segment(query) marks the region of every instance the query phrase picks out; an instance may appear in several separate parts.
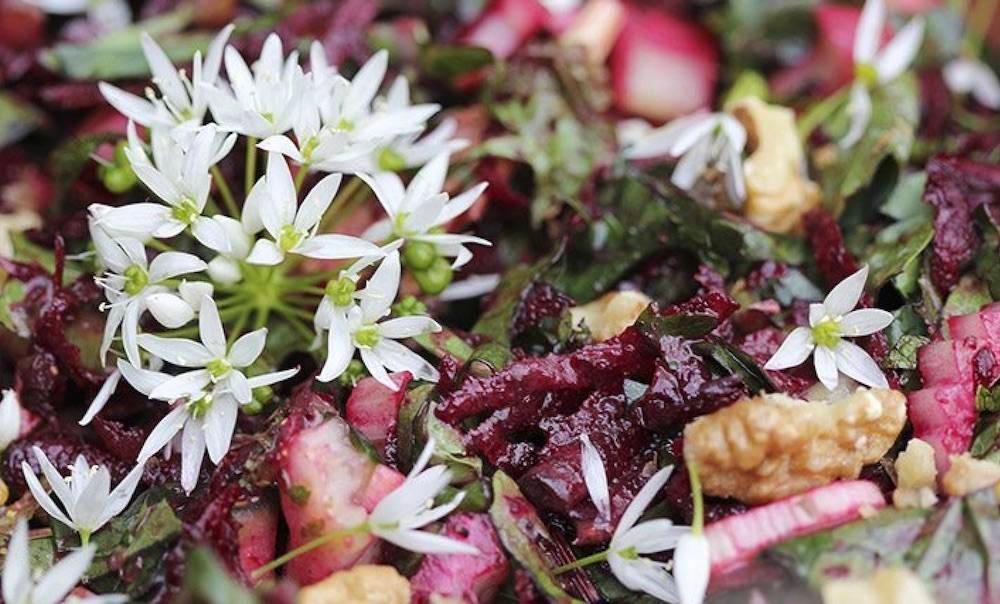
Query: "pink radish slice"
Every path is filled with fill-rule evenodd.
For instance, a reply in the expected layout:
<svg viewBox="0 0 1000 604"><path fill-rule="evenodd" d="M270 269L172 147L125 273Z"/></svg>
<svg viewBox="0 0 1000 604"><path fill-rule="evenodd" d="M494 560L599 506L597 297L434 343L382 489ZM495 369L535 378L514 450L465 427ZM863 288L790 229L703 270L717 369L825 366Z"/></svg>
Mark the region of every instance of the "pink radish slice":
<svg viewBox="0 0 1000 604"><path fill-rule="evenodd" d="M500 586L508 576L510 566L496 530L487 514L462 512L451 515L444 524L441 534L476 547L479 551L479 555L461 554L433 554L424 557L416 574L412 576L413 602L420 604L441 601L470 602L492 602Z"/></svg>
<svg viewBox="0 0 1000 604"><path fill-rule="evenodd" d="M935 386L941 384L949 384L963 381L962 374L956 361L955 353L952 340L943 340L924 345L918 352L918 365L925 387Z"/></svg>
<svg viewBox="0 0 1000 604"><path fill-rule="evenodd" d="M458 39L464 44L488 48L497 58L508 58L530 38L540 31L550 18L549 12L536 0L494 0L478 19L462 32Z"/></svg>
<svg viewBox="0 0 1000 604"><path fill-rule="evenodd" d="M399 387L394 391L371 377L362 379L356 384L347 401L345 415L349 424L364 435L378 450L382 451L388 434L393 430L396 424L398 412L406 393L406 387L412 378L410 372L400 372L389 375L393 382Z"/></svg>
<svg viewBox="0 0 1000 604"><path fill-rule="evenodd" d="M719 69L717 52L713 39L698 26L656 10L642 10L632 7L611 56L611 73L616 106L624 112L660 122L689 113L711 104Z"/></svg>
<svg viewBox="0 0 1000 604"><path fill-rule="evenodd" d="M837 482L816 488L808 492L754 508L741 514L731 516L707 526L704 530L710 546L713 575L727 571L746 563L768 547L791 538L839 525L859 518L862 508L882 508L886 503L877 484L863 480Z"/></svg>
<svg viewBox="0 0 1000 604"><path fill-rule="evenodd" d="M950 317L948 320L949 334L952 339L960 341L966 338L972 337L984 341L988 341L985 327L978 313L975 313L966 315Z"/></svg>
<svg viewBox="0 0 1000 604"><path fill-rule="evenodd" d="M276 549L279 518L279 512L276 500L268 497L258 497L244 505L234 509L232 514L235 523L238 527L237 536L239 563L242 571L248 577L258 568L274 559L276 555Z"/></svg>
<svg viewBox="0 0 1000 604"><path fill-rule="evenodd" d="M937 386L908 393L908 415L914 429L914 436L926 441L934 447L937 467L941 474L950 466L949 455L966 452L970 446L976 418L975 400L971 382Z"/></svg>

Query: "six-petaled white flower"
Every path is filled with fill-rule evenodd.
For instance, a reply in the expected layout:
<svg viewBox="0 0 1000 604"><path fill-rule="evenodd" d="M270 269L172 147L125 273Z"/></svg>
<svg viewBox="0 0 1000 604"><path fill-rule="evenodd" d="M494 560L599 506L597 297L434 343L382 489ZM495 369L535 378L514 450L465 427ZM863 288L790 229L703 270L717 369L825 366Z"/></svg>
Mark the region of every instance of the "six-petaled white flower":
<svg viewBox="0 0 1000 604"><path fill-rule="evenodd" d="M469 261L473 255L464 245L469 244L490 245L490 241L474 236L441 232L443 227L470 208L486 188L487 183L481 183L451 199L443 192L448 166L449 155L443 152L422 167L406 187L395 173L383 172L372 176L360 174L373 190L388 217L377 222L367 229L363 237L372 241L382 241L403 240L407 242L422 242L432 245L440 256L455 258L452 268L459 268Z"/></svg>
<svg viewBox="0 0 1000 604"><path fill-rule="evenodd" d="M297 194L287 163L280 154L269 152L265 179L266 193L251 211L259 212L259 220L274 240L258 239L246 260L251 264L272 265L279 264L288 252L319 259L337 260L381 254L378 246L359 238L338 234L317 234L319 225L323 215L329 207L339 187L342 175L332 174L325 177L312 188L300 206L296 205Z"/></svg>
<svg viewBox="0 0 1000 604"><path fill-rule="evenodd" d="M925 21L919 16L910 20L885 47L879 50L886 21L886 9L884 0L866 0L855 33L853 51L855 78L851 86L847 109L850 120L848 131L840 142L842 148L849 148L861 139L870 120L872 111L871 90L894 80L906 71L915 58L922 42Z"/></svg>
<svg viewBox="0 0 1000 604"><path fill-rule="evenodd" d="M640 490L623 512L606 550L607 560L613 575L627 588L634 591L641 591L667 602L679 602L677 581L682 582L687 578L683 575L671 576L668 564L647 558L642 555L667 551L675 548L682 536L691 532L689 527L676 526L668 519L662 518L636 523L666 483L674 467L668 466L657 471ZM582 439L581 459L585 485L592 500L601 512L610 515L610 497L605 467L597 451L588 439ZM675 553L674 564L679 563Z"/></svg>
<svg viewBox="0 0 1000 604"><path fill-rule="evenodd" d="M109 270L95 280L105 291L107 302L101 306L108 311L99 357L104 360L115 335L121 326L123 346L128 359L136 365L140 362L137 340L139 319L147 308L161 324L169 328L179 327L192 319L194 312L182 298L171 293L171 288L164 283L178 276L203 271L207 265L195 256L181 252L162 252L148 263L144 247L138 240L128 237L113 238L92 222L90 231L99 259ZM154 294L170 294L165 296L150 297Z"/></svg>
<svg viewBox="0 0 1000 604"><path fill-rule="evenodd" d="M797 327L788 336L764 367L773 370L783 369L800 365L812 354L817 377L827 389L834 390L839 382L839 372L869 387L888 388L886 378L877 364L863 349L843 338L870 335L888 327L894 319L893 314L880 309L868 308L853 310L861 299L868 273L868 267L864 266L832 289L822 303L811 303L809 310L809 327Z"/></svg>
<svg viewBox="0 0 1000 604"><path fill-rule="evenodd" d="M151 140L152 160L147 155L143 145L136 135L134 125L129 123L129 143L126 154L136 175L164 204L149 202L135 203L104 210L97 219L99 224L107 230L145 240L150 237L171 238L189 228L198 241L213 249L225 248L227 242L224 231L216 222L203 215L212 184L209 168L220 160L232 149L236 137L224 137L211 125L199 128L188 145L181 145L169 132L153 129Z"/></svg>
<svg viewBox="0 0 1000 604"><path fill-rule="evenodd" d="M252 396L252 387L246 375L241 371L254 363L263 351L267 334L267 328L261 328L241 336L229 346L216 303L206 295L201 302L199 316L199 327L201 342L180 338L166 338L150 334L139 334L138 344L153 355L176 366L194 369L175 376L154 388L149 394L151 398L168 401L184 398L197 398L209 384L214 384L216 394L225 393L231 394L241 405L249 403Z"/></svg>
<svg viewBox="0 0 1000 604"><path fill-rule="evenodd" d="M92 544L82 547L68 554L43 573L35 573L32 568L32 557L29 542L28 522L22 519L17 521L8 541L2 575L0 582L3 601L7 604L60 604L78 584L93 560L96 550ZM109 594L86 599L87 604L109 604L129 601L125 595Z"/></svg>
<svg viewBox="0 0 1000 604"><path fill-rule="evenodd" d="M56 496L63 505L65 512L59 508L46 491L27 462L22 462L22 472L33 496L38 503L50 516L79 533L84 544L88 542L90 536L123 510L128 505L142 475L143 463L138 464L112 491L110 484L111 478L109 470L103 466L90 466L83 455L78 456L70 469L70 475L64 478L41 449L33 446L33 452L42 472Z"/></svg>
<svg viewBox="0 0 1000 604"><path fill-rule="evenodd" d="M663 156L679 158L672 174L671 182L683 191L690 191L711 167L723 174L727 195L731 202L739 206L746 198L746 189L742 164L742 155L747 139L746 131L737 119L727 113L696 113L675 120L659 128L647 132L626 148L623 154L630 159L644 159Z"/></svg>
<svg viewBox="0 0 1000 604"><path fill-rule="evenodd" d="M329 281L324 289L324 294L314 316L314 328L319 336L330 327L333 313L339 313L346 316L347 311L359 300L367 295L383 295L369 292L365 289L358 289L357 284L363 271L377 262L384 259L397 250L401 244L400 240L382 246L380 254L365 256L338 272L337 277Z"/></svg>
<svg viewBox="0 0 1000 604"><path fill-rule="evenodd" d="M19 437L21 430L21 406L17 392L13 389L4 389L0 401L0 453L4 450L15 440Z"/></svg>
<svg viewBox="0 0 1000 604"><path fill-rule="evenodd" d="M166 127L184 124L201 125L207 106L202 84L212 85L216 82L220 69L223 50L233 30L233 25L228 25L212 40L203 62L200 50L195 53L192 64L192 72L190 80L183 70L178 70L167 55L145 31L140 37L143 53L152 73L152 82L158 87L160 95L156 95L151 89L147 89L145 99L105 82L99 84L100 92L113 107L133 121L147 127L159 126Z"/></svg>
<svg viewBox="0 0 1000 604"><path fill-rule="evenodd" d="M946 84L952 93L960 95L969 94L982 106L995 110L1000 109L1000 80L990 66L981 61L965 57L952 60L943 67L942 74Z"/></svg>
<svg viewBox="0 0 1000 604"><path fill-rule="evenodd" d="M434 500L450 482L451 474L444 464L426 468L434 451L434 440L430 438L405 481L380 500L370 514L367 522L370 533L409 551L427 554L480 554L479 550L474 546L437 534L420 529L446 516L460 504L465 494L460 492L447 503L434 507Z"/></svg>
<svg viewBox="0 0 1000 604"><path fill-rule="evenodd" d="M346 370L356 351L360 352L361 359L372 376L387 387L395 391L399 387L389 376L387 371L409 371L415 378L436 382L439 376L437 371L430 363L395 340L412 337L441 330L440 325L428 316L409 316L383 320L389 313L399 287L401 267L398 252L392 252L379 266L367 283L364 296L346 311L330 312L327 359L317 379L321 381L329 381L337 378Z"/></svg>

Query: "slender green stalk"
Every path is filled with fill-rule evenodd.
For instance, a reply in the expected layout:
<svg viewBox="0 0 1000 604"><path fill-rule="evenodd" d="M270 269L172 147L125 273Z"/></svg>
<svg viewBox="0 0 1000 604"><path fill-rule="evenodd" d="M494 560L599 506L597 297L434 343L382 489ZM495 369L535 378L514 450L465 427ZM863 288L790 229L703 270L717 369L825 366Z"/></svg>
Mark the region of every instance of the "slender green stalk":
<svg viewBox="0 0 1000 604"><path fill-rule="evenodd" d="M160 252L166 252L173 251L173 247L161 240L155 238L151 238L147 243L148 246Z"/></svg>
<svg viewBox="0 0 1000 604"><path fill-rule="evenodd" d="M211 170L214 181L218 187L224 204L231 217L239 219L240 211L232 192L226 180L217 166L212 165Z"/></svg>
<svg viewBox="0 0 1000 604"><path fill-rule="evenodd" d="M338 222L344 218L344 214L355 207L357 202L353 202L353 199L362 187L363 181L359 178L355 176L342 186L332 203L330 208L322 220L318 232L329 232Z"/></svg>
<svg viewBox="0 0 1000 604"><path fill-rule="evenodd" d="M253 571L251 578L256 581L268 573L286 564L297 557L342 538L354 535L367 533L369 529L367 522L354 527L333 530L298 547L277 558Z"/></svg>
<svg viewBox="0 0 1000 604"><path fill-rule="evenodd" d="M298 171L295 177L294 184L295 189L296 193L300 192L303 183L309 171L309 164L305 164L300 166Z"/></svg>
<svg viewBox="0 0 1000 604"><path fill-rule="evenodd" d="M231 346L240 335L244 327L250 316L251 310L247 309L238 315L232 327L229 332L229 335L227 339L227 345Z"/></svg>
<svg viewBox="0 0 1000 604"><path fill-rule="evenodd" d="M704 524L704 508L701 483L696 464L693 460L687 459L687 465L691 487L693 506L692 532L696 535L702 535Z"/></svg>
<svg viewBox="0 0 1000 604"><path fill-rule="evenodd" d="M248 195L256 181L256 163L257 155L256 151L257 139L254 137L248 137L247 141L245 165L245 194Z"/></svg>
<svg viewBox="0 0 1000 604"><path fill-rule="evenodd" d="M849 92L849 87L844 87L839 91L819 102L813 105L802 115L798 121L798 129L799 135L802 140L806 140L816 128L829 119L847 100Z"/></svg>
<svg viewBox="0 0 1000 604"><path fill-rule="evenodd" d="M609 550L603 550L603 551L593 554L558 567L552 570L552 574L557 575L564 573L571 570L575 570L581 568L600 562L606 561L609 555Z"/></svg>

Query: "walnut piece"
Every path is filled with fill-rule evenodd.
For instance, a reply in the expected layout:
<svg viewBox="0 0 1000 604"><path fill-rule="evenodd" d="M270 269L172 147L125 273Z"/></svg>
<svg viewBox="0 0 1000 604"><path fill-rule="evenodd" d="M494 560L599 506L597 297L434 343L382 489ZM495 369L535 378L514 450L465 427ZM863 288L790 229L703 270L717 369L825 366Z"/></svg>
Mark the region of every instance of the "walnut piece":
<svg viewBox="0 0 1000 604"><path fill-rule="evenodd" d="M898 455L895 464L897 476L897 487L893 493L893 503L896 508L930 508L938 501L935 493L937 472L933 447L921 439L914 438L909 441L905 450Z"/></svg>
<svg viewBox="0 0 1000 604"><path fill-rule="evenodd" d="M760 228L773 233L787 233L799 229L802 215L819 204L820 194L818 186L807 177L805 158L795 124L795 113L788 108L764 103L759 99L750 97L734 104L730 112L746 127L750 147L753 151L743 164L747 195L744 213L748 220Z"/></svg>
<svg viewBox="0 0 1000 604"><path fill-rule="evenodd" d="M586 304L570 308L571 317L574 325L578 324L582 321L589 330L594 340L600 342L611 338L621 333L635 322L652 300L640 291L615 291L610 292L595 300Z"/></svg>
<svg viewBox="0 0 1000 604"><path fill-rule="evenodd" d="M949 468L942 478L942 485L944 492L950 496L960 497L1000 483L1000 464L990 461L973 458L968 452L963 454L950 456L951 464Z"/></svg>
<svg viewBox="0 0 1000 604"><path fill-rule="evenodd" d="M822 586L823 604L935 604L922 580L915 573L905 568L881 568L870 577L863 579L839 579L828 581Z"/></svg>
<svg viewBox="0 0 1000 604"><path fill-rule="evenodd" d="M299 604L325 604L347 602L354 604L409 604L411 597L409 581L390 566L370 565L359 565L347 570L336 572L323 580L299 591L296 601Z"/></svg>
<svg viewBox="0 0 1000 604"><path fill-rule="evenodd" d="M684 433L684 456L698 465L705 494L730 497L754 504L778 500L836 480L857 478L863 465L878 461L889 449L902 429L906 420L905 395L896 390L859 388L852 394L831 403L802 401L779 394L768 394L746 399L696 420L687 426Z"/></svg>

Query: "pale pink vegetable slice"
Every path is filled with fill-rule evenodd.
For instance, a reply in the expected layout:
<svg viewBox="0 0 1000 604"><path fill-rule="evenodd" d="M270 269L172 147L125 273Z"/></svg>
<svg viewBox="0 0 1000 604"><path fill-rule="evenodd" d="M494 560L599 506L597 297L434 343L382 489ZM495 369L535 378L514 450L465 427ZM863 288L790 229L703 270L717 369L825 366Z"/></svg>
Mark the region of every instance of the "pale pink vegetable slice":
<svg viewBox="0 0 1000 604"><path fill-rule="evenodd" d="M346 418L349 424L364 435L379 451L384 451L384 446L387 436L395 428L398 412L406 393L406 387L412 378L410 372L397 372L389 376L399 387L395 392L371 377L358 381L351 393L346 404Z"/></svg>
<svg viewBox="0 0 1000 604"><path fill-rule="evenodd" d="M797 536L830 528L859 518L863 510L884 507L885 500L878 486L870 481L856 480L831 483L804 493L754 508L744 513L728 517L705 527L705 533L710 545L712 574L722 573L746 563L768 547Z"/></svg>
<svg viewBox="0 0 1000 604"><path fill-rule="evenodd" d="M950 466L949 455L965 453L970 446L977 415L973 388L971 383L958 383L937 386L908 393L908 415L914 430L914 437L922 439L934 447L936 463L940 474Z"/></svg>

